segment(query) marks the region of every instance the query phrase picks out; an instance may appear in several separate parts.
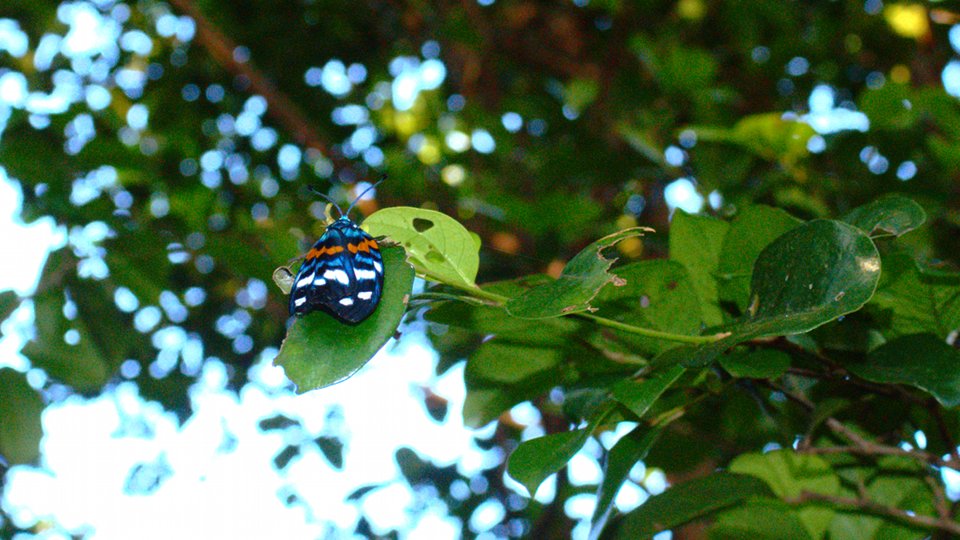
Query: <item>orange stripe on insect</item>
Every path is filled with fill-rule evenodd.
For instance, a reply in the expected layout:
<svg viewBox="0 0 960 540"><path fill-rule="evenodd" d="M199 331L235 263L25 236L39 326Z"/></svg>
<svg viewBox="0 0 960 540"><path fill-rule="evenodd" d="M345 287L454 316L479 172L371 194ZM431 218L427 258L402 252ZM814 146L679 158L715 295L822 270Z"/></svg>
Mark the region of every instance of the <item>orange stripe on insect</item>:
<svg viewBox="0 0 960 540"><path fill-rule="evenodd" d="M348 250L352 253L356 253L361 251L369 253L371 248L376 249L378 248L376 241L372 239L365 239L357 245L351 244L353 243L347 245Z"/></svg>
<svg viewBox="0 0 960 540"><path fill-rule="evenodd" d="M334 255L343 251L343 246L332 246L330 247L322 247L319 249L314 248L309 251L306 256L307 259L311 259L325 255Z"/></svg>

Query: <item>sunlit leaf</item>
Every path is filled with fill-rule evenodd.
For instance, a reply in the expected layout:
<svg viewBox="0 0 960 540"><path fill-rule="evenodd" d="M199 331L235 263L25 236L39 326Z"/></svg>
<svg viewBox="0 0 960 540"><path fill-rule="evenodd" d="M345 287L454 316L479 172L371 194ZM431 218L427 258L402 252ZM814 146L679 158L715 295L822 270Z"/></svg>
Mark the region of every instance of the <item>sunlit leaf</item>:
<svg viewBox="0 0 960 540"><path fill-rule="evenodd" d="M382 251L384 270L384 286L380 304L370 317L356 325L347 325L323 312L314 312L294 320L274 362L283 368L288 378L296 384L299 393L324 387L342 381L360 369L394 334L404 314L414 277L413 269L406 263L403 249L396 247L385 247Z"/></svg>
<svg viewBox="0 0 960 540"><path fill-rule="evenodd" d="M431 210L409 207L389 207L376 212L364 220L362 227L375 237L384 236L404 246L409 261L419 274L446 283L470 287L474 286L479 263L478 247L472 235L458 222L445 214Z"/></svg>
<svg viewBox="0 0 960 540"><path fill-rule="evenodd" d="M643 235L652 229L639 227L618 232L598 240L583 250L570 260L557 280L536 287L510 300L506 306L509 313L519 318L539 319L555 317L592 310L591 302L603 287L611 283L617 286L623 285L624 281L608 271L615 260L606 258L602 252L624 239Z"/></svg>

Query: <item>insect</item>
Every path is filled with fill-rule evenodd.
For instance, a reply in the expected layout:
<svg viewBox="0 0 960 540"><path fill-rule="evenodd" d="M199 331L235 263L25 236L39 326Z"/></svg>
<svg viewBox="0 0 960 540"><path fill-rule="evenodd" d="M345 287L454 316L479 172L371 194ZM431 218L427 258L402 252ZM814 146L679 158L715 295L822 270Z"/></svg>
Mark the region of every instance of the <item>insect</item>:
<svg viewBox="0 0 960 540"><path fill-rule="evenodd" d="M344 323L357 324L369 317L377 307L382 292L384 276L383 262L377 241L347 217L356 203L369 191L383 182L384 178L368 188L355 199L344 214L336 203L321 193L317 193L330 201L338 211L340 217L329 225L307 254L297 274L290 293L289 310L291 315L302 316L318 309L325 311Z"/></svg>

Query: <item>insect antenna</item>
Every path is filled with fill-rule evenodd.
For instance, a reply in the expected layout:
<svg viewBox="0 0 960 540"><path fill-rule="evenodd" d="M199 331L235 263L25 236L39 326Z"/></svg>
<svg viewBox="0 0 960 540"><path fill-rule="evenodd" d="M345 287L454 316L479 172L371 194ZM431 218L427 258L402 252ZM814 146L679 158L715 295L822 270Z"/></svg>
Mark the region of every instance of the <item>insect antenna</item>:
<svg viewBox="0 0 960 540"><path fill-rule="evenodd" d="M387 175L385 173L376 183L370 186L366 189L359 195L353 201L348 208L345 215L349 216L350 212L360 199L361 200L364 195L375 188L380 184L387 179Z"/></svg>
<svg viewBox="0 0 960 540"><path fill-rule="evenodd" d="M345 215L337 203L332 199L324 193L314 186L310 185L309 188L313 193L321 197L331 203L336 209L338 213L341 218Z"/></svg>

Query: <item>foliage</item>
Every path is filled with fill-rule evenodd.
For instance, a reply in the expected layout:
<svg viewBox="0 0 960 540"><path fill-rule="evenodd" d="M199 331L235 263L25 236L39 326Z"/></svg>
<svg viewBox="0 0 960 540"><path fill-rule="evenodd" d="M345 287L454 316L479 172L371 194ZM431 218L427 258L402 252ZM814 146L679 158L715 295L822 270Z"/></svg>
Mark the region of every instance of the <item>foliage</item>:
<svg viewBox="0 0 960 540"><path fill-rule="evenodd" d="M590 491L597 493L589 537L637 538L665 529L712 538L912 538L960 533L941 471L958 467L960 283L956 257L960 243L956 179L960 171L960 107L949 71L959 18L948 6L844 1L789 7L771 0L745 2L435 3L151 1L134 3L13 3L9 14L29 40L29 53L0 52L6 66L0 163L23 192L22 219L50 216L69 233L67 245L50 254L35 293L21 300L34 313L34 336L21 351L40 378L0 369L0 452L9 463L35 462L42 404L133 379L142 394L185 418L191 413L187 390L202 366L186 361L187 341L230 366L230 387L239 390L255 357L271 354L301 392L350 377L395 333L425 328L440 357L438 372L466 360L464 423L476 429L498 421L493 444L510 457L484 472L492 493L457 499L450 494L459 473L399 450L396 459L412 485L430 484L464 524L486 497L514 497L506 474L533 495L552 476L556 495L509 507L496 534L556 537L571 534L563 503ZM366 230L384 241L385 290L376 314L349 328L319 314L288 324L284 266L324 230L324 207L309 192L317 184L337 199L349 199L382 170L390 174L373 199L359 200ZM121 28L96 50L40 54L41 35L66 36L70 9L87 9ZM615 502L622 485L644 483L633 472L639 462L665 472L671 486L628 512ZM576 486L564 480L569 459L598 448L605 472L599 486ZM509 412L529 401L541 412L543 437L525 438ZM669 192L685 181L711 204L677 210ZM333 465L344 462L341 440L327 435L314 441ZM0 318L9 317L19 300L0 292ZM67 96L61 108L42 108L57 96ZM164 345L171 333L181 337L179 348ZM280 470L299 449L275 459Z"/></svg>

